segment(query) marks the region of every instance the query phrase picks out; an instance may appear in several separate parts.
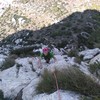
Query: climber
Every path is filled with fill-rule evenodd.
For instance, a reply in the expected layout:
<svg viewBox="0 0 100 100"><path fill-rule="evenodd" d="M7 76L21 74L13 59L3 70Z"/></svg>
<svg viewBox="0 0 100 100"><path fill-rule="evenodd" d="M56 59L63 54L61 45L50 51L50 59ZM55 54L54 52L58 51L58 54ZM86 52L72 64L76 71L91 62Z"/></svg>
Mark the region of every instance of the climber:
<svg viewBox="0 0 100 100"><path fill-rule="evenodd" d="M46 62L46 63L50 63L50 59L52 59L53 57L55 63L57 59L56 58L53 53L52 51L51 53L48 47L44 47L46 48L43 48L42 52L43 50L43 53L40 53L39 61L39 65L41 69L42 67L41 58L44 58Z"/></svg>

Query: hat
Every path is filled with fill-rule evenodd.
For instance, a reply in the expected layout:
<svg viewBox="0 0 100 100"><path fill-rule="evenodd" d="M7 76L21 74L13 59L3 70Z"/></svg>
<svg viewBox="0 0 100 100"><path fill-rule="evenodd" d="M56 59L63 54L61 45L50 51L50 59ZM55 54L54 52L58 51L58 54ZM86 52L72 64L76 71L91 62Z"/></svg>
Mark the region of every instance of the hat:
<svg viewBox="0 0 100 100"><path fill-rule="evenodd" d="M49 50L49 48L45 47L47 48L43 48L43 52L48 52Z"/></svg>

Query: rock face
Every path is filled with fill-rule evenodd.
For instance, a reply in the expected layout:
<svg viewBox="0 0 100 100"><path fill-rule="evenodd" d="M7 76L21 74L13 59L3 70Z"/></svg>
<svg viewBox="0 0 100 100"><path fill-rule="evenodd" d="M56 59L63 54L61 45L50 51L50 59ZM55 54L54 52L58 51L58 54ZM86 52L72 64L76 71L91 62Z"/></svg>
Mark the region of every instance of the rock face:
<svg viewBox="0 0 100 100"><path fill-rule="evenodd" d="M24 89L21 89L19 93L17 95L14 100L23 100L22 97L23 93L22 90Z"/></svg>
<svg viewBox="0 0 100 100"><path fill-rule="evenodd" d="M100 45L99 25L100 27L99 18L100 12L96 10L87 10L83 12L76 12L67 17L60 21L47 27L44 27L38 30L30 30L26 29L19 31L15 32L14 34L10 35L4 39L0 42L0 46L2 46L6 45L6 46L10 45L10 49L12 49L12 46L25 46L37 44L41 44L42 43L46 45L54 45L59 48L63 48L66 47L66 49L74 49L78 50L79 48L81 49L90 48L94 48L95 43L99 43Z"/></svg>
<svg viewBox="0 0 100 100"><path fill-rule="evenodd" d="M96 61L96 60L98 57L95 58L96 55L100 53L100 49L98 48L94 48L96 49L87 50L80 52L79 55L83 56L83 60L88 60L93 58L94 60L93 62L92 60L92 64L95 60Z"/></svg>
<svg viewBox="0 0 100 100"><path fill-rule="evenodd" d="M96 63L100 63L100 54L98 54L98 55L94 57L94 58L90 60L90 64Z"/></svg>

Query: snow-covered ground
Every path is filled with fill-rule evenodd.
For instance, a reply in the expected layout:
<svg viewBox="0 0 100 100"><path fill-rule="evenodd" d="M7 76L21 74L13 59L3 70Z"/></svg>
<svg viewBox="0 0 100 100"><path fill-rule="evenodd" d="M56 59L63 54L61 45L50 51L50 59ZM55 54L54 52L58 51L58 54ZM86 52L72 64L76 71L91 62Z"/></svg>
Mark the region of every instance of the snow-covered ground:
<svg viewBox="0 0 100 100"><path fill-rule="evenodd" d="M63 68L66 68L71 66L72 65L76 65L80 67L80 71L81 70L85 73L89 75L90 75L90 74L87 67L87 63L85 62L81 62L80 66L79 64L74 62L74 57L69 57L66 55L61 56L60 53L59 55L55 55L56 59L57 57L57 62L54 63L53 58L50 62L50 64L46 64L44 60L42 60L43 68L41 69L38 68L38 59L37 57L31 58L28 57L24 58L17 58L16 60L16 64L12 67L8 69L1 72L0 73L0 80L1 78L0 85L0 89L4 92L4 96L7 97L15 98L14 97L18 94L21 89L23 89L23 94L22 96L23 100L55 100L55 99L59 100L58 97L59 97L58 95L58 91L54 92L55 93L49 94L50 95L44 93L42 94L37 95L35 89L37 85L37 84L41 78L41 76L37 76L37 73L32 71L32 65L28 62L32 62L33 65L37 72L39 72L43 73L43 71L46 67L49 70L54 71L55 68L59 70ZM80 96L80 95L70 91L66 91L60 90L59 93L60 91L61 100L79 100ZM19 72L17 68L16 69L17 64L18 64L22 65L19 70ZM0 58L0 60L2 56L3 59L6 57L2 55L1 54ZM94 51L95 53L95 50Z"/></svg>

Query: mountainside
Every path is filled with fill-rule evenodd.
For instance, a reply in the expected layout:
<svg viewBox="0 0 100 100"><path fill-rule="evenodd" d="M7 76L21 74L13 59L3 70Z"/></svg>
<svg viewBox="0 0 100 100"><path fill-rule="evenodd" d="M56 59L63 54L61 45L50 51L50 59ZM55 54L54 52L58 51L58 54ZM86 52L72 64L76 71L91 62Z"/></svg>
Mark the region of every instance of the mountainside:
<svg viewBox="0 0 100 100"><path fill-rule="evenodd" d="M53 45L60 49L61 48L65 48L65 50L72 49L70 50L78 51L83 50L87 48L96 48L96 47L100 48L100 26L100 12L96 10L86 10L83 12L77 12L73 13L67 17L62 20L58 22L43 28L36 30L31 30L25 29L20 31L16 31L16 32L10 35L5 38L0 42L0 46L4 47L4 49L6 45L8 47L12 50L16 46L30 46L38 44L38 45L42 44L49 45L51 48L51 45Z"/></svg>
<svg viewBox="0 0 100 100"><path fill-rule="evenodd" d="M75 12L82 12L87 9L91 9L100 10L100 4L99 0L73 0L75 1L69 0L5 0L3 1L4 0L0 1L0 14L1 12L0 19L0 40L8 36L8 35L20 30L25 29L38 30L44 27L46 27L58 22Z"/></svg>
<svg viewBox="0 0 100 100"><path fill-rule="evenodd" d="M0 100L56 100L54 99L61 100L100 100L100 4L99 0L0 0ZM43 52L43 47L48 47L48 52L49 50L52 57L54 53L54 59L50 59L50 62L48 63L41 57L40 57ZM41 58L41 64L39 64L40 58Z"/></svg>

